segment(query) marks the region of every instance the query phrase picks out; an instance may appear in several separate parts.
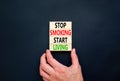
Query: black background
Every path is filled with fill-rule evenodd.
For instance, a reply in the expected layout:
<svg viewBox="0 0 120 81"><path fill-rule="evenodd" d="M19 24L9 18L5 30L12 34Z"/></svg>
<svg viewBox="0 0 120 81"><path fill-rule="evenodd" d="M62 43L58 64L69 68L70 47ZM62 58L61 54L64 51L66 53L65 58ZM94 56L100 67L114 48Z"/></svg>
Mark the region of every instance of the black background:
<svg viewBox="0 0 120 81"><path fill-rule="evenodd" d="M48 37L49 21L63 21L67 20L73 22L73 47L75 47L77 51L82 68L85 81L120 81L119 76L120 78L120 4L119 0L4 0L0 2L0 56L0 81L42 81L41 77L39 75L39 58L42 54L48 47ZM67 61L61 59L65 59L63 54L62 58L58 58L64 63Z"/></svg>

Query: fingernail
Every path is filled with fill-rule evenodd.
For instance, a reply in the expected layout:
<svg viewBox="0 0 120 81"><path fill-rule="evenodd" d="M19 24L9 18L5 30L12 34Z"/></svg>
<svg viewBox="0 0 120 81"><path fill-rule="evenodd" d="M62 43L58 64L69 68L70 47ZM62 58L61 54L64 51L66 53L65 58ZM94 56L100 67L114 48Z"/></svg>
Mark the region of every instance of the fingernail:
<svg viewBox="0 0 120 81"><path fill-rule="evenodd" d="M73 47L73 52L76 53L76 49L74 48Z"/></svg>
<svg viewBox="0 0 120 81"><path fill-rule="evenodd" d="M45 54L47 53L43 53L43 56L47 55Z"/></svg>
<svg viewBox="0 0 120 81"><path fill-rule="evenodd" d="M46 53L47 52L50 50L46 49Z"/></svg>

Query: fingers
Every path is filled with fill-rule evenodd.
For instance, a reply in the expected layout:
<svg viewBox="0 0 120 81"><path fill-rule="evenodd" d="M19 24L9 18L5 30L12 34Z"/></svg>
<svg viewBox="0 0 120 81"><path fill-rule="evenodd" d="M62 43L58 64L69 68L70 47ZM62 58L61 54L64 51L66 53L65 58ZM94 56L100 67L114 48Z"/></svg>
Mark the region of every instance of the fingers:
<svg viewBox="0 0 120 81"><path fill-rule="evenodd" d="M50 79L50 76L40 68L40 75L46 79L46 81ZM44 81L45 81L45 80L44 79Z"/></svg>
<svg viewBox="0 0 120 81"><path fill-rule="evenodd" d="M48 64L47 65L46 58L45 54L42 55L40 61L41 59L40 68L40 69L47 73L49 75L50 75L54 73L54 69Z"/></svg>
<svg viewBox="0 0 120 81"><path fill-rule="evenodd" d="M63 67L65 65L63 65L53 58L53 57L49 50L46 50L47 62L54 68L59 67Z"/></svg>
<svg viewBox="0 0 120 81"><path fill-rule="evenodd" d="M79 63L78 59L75 48L73 48L71 52L72 65L78 65Z"/></svg>

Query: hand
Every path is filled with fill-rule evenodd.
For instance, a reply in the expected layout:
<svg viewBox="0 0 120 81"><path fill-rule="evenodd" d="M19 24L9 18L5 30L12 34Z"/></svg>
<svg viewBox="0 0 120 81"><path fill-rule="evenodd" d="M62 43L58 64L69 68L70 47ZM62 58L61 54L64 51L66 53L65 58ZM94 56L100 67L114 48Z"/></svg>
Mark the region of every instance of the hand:
<svg viewBox="0 0 120 81"><path fill-rule="evenodd" d="M46 50L46 54L45 52L41 57L40 62L41 60L40 64L40 68L39 66L40 71L40 75L42 76L44 81L83 81L83 78L80 63L79 65L78 57L77 57L75 49L74 48L71 52L72 65L69 67L66 66L60 63L56 60L54 59L49 50Z"/></svg>

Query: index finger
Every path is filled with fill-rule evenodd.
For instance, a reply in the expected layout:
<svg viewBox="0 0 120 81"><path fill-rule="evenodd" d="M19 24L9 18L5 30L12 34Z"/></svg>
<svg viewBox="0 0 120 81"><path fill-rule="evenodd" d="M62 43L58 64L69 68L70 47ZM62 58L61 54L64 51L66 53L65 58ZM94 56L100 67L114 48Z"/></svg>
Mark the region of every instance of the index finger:
<svg viewBox="0 0 120 81"><path fill-rule="evenodd" d="M54 58L50 52L50 50L46 50L47 61L53 68L60 67L64 67L64 65L60 63L55 59Z"/></svg>
<svg viewBox="0 0 120 81"><path fill-rule="evenodd" d="M45 53L41 56L40 60L40 64L47 64L46 60L42 57L45 57Z"/></svg>
<svg viewBox="0 0 120 81"><path fill-rule="evenodd" d="M44 70L46 73L50 75L54 73L54 69L46 62L46 57L44 53L41 57L41 60L40 69Z"/></svg>

